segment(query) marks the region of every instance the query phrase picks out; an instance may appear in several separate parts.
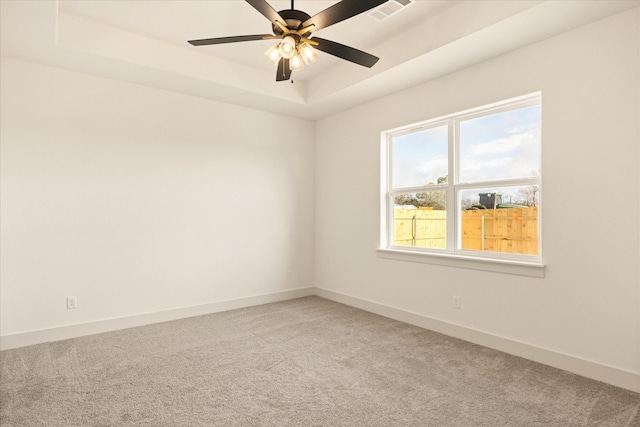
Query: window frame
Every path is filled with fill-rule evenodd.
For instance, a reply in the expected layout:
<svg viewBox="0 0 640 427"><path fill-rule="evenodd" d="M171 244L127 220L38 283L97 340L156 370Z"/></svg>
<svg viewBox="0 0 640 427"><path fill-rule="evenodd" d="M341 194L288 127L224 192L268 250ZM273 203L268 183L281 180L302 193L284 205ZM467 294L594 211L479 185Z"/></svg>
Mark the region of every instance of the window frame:
<svg viewBox="0 0 640 427"><path fill-rule="evenodd" d="M537 105L542 106L542 96L541 91L514 98L388 130L381 133L381 208L379 257L457 266L469 268L544 277L544 267L542 260L542 141L540 141L540 167L537 176L469 182L460 182L460 122ZM500 252L465 250L461 248L461 224L462 220L461 199L462 191L466 190L536 185L538 189L538 255L517 254ZM438 127L443 125L448 125L448 179L446 184L440 184L405 187L393 187L393 153L392 146L393 138ZM430 192L432 191L445 191L446 205L446 249L437 249L396 245L393 244L394 195L404 193ZM542 115L540 120L542 132Z"/></svg>

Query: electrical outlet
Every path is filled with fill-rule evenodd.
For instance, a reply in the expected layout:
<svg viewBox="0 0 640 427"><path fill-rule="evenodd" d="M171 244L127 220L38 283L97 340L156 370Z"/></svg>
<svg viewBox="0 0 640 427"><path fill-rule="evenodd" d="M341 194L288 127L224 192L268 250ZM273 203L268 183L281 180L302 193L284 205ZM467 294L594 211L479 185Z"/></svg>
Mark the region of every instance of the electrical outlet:
<svg viewBox="0 0 640 427"><path fill-rule="evenodd" d="M292 279L293 276L292 271L289 270L287 273L287 279Z"/></svg>
<svg viewBox="0 0 640 427"><path fill-rule="evenodd" d="M67 309L73 309L77 308L77 297L75 296L69 296L71 297L67 297Z"/></svg>
<svg viewBox="0 0 640 427"><path fill-rule="evenodd" d="M462 308L461 307L461 304L460 297L458 296L453 296L453 303L452 307L458 309Z"/></svg>

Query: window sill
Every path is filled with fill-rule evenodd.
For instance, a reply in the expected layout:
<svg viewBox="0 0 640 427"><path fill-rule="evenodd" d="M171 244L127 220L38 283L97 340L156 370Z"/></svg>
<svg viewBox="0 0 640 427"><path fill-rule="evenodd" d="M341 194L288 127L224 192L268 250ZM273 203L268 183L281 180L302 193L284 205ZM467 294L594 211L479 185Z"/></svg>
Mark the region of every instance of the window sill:
<svg viewBox="0 0 640 427"><path fill-rule="evenodd" d="M543 278L545 274L545 265L536 263L506 260L489 259L455 254L439 254L409 251L394 249L379 248L377 251L379 258L403 261L423 263L462 268L526 276Z"/></svg>

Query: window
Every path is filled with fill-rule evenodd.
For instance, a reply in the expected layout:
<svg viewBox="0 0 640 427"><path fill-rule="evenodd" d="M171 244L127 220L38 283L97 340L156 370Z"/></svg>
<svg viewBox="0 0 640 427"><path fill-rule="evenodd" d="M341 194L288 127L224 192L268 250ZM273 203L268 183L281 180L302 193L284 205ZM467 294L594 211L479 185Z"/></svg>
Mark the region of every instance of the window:
<svg viewBox="0 0 640 427"><path fill-rule="evenodd" d="M539 264L541 259L540 224L541 178L541 99L538 93L388 131L383 133L381 249L454 257Z"/></svg>

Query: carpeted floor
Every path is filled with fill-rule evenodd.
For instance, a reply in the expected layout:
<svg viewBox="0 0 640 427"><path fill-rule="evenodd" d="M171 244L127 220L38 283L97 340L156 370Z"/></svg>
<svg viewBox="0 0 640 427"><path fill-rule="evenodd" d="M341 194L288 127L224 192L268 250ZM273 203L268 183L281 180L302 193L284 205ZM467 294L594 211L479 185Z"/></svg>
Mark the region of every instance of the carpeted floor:
<svg viewBox="0 0 640 427"><path fill-rule="evenodd" d="M305 298L1 352L1 426L447 426L640 426L640 395L549 367L316 297Z"/></svg>

